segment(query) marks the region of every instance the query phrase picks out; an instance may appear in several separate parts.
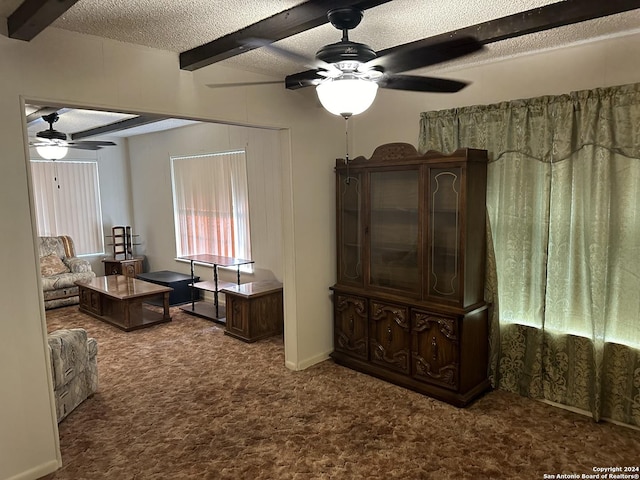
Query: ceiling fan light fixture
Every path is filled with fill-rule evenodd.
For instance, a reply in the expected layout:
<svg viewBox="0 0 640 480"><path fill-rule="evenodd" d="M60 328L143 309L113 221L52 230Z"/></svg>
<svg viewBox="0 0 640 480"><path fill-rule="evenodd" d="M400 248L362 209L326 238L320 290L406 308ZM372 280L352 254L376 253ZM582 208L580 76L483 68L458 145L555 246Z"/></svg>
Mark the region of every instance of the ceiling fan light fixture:
<svg viewBox="0 0 640 480"><path fill-rule="evenodd" d="M67 154L68 150L68 146L53 144L48 145L37 145L36 150L39 156L45 159L50 160L58 160L64 158Z"/></svg>
<svg viewBox="0 0 640 480"><path fill-rule="evenodd" d="M357 115L367 110L372 104L375 99L378 87L377 83L369 80L357 78L346 78L326 79L315 88L319 99L324 108L332 114L342 116L347 118L353 115Z"/></svg>

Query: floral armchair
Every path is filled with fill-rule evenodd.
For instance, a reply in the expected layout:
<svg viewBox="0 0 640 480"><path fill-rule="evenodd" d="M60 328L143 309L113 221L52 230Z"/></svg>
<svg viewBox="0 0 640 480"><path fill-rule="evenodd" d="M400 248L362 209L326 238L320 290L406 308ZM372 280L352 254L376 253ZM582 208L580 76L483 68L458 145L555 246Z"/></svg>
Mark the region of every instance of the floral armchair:
<svg viewBox="0 0 640 480"><path fill-rule="evenodd" d="M45 308L47 309L80 303L78 289L74 282L88 280L96 276L87 260L76 257L73 241L70 236L56 236L54 237L39 237L39 250L42 281Z"/></svg>
<svg viewBox="0 0 640 480"><path fill-rule="evenodd" d="M79 328L57 330L48 334L48 344L55 398L57 420L58 424L72 411L86 399L95 393L98 387L98 376L97 357L98 347L96 339L88 337L86 330Z"/></svg>

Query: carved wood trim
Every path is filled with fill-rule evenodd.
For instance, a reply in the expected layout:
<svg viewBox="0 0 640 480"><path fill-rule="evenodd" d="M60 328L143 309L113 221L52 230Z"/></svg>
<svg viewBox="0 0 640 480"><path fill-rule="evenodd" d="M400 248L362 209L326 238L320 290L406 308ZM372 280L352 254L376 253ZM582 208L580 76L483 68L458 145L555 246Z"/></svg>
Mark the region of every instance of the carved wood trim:
<svg viewBox="0 0 640 480"><path fill-rule="evenodd" d="M432 160L438 163L464 161L468 162L479 161L485 163L487 162L484 151L470 148L460 148L453 152L448 154L432 150L427 151L423 154L418 153L414 146L408 143L396 142L378 146L369 159L364 156L358 156L352 159L349 163L350 168L374 166L388 166L398 164L422 164L426 161ZM336 169L343 169L347 167L344 159L339 158L336 161Z"/></svg>
<svg viewBox="0 0 640 480"><path fill-rule="evenodd" d="M341 349L353 352L365 358L367 349L367 338L362 338L352 344L350 337L346 335L342 332L339 332L337 338L338 345Z"/></svg>
<svg viewBox="0 0 640 480"><path fill-rule="evenodd" d="M365 329L364 337L355 339L354 336L356 329L356 322L359 322L366 326L367 318L367 301L363 298L344 295L336 295L336 315L342 318L341 322L348 321L348 325L344 328L341 324L340 328L335 331L335 339L338 348L344 351L350 352L362 358L367 358L368 335Z"/></svg>
<svg viewBox="0 0 640 480"><path fill-rule="evenodd" d="M421 356L414 352L413 356L414 360L415 376L419 377L423 377L436 380L450 386L455 387L456 385L458 367L457 363L450 363L438 369L437 371L433 370L431 364L428 362Z"/></svg>
<svg viewBox="0 0 640 480"><path fill-rule="evenodd" d="M439 317L427 314L419 313L414 313L414 321L413 332L422 332L431 329L435 323L437 326L439 331L449 340L457 343L458 339L457 330L457 323L456 319L443 317Z"/></svg>
<svg viewBox="0 0 640 480"><path fill-rule="evenodd" d="M375 302L372 302L372 308L371 319L377 321L388 318L386 314L391 313L392 318L396 324L405 329L409 330L409 323L407 317L407 312L406 308L396 307Z"/></svg>
<svg viewBox="0 0 640 480"><path fill-rule="evenodd" d="M371 343L374 359L385 364L394 365L398 368L404 371L408 371L409 354L407 350L401 350L390 355L384 347L384 346L372 339Z"/></svg>
<svg viewBox="0 0 640 480"><path fill-rule="evenodd" d="M359 315L365 317L366 315L366 303L364 299L339 295L336 309L337 308L338 312L342 312L348 309L350 305L353 305L355 312Z"/></svg>

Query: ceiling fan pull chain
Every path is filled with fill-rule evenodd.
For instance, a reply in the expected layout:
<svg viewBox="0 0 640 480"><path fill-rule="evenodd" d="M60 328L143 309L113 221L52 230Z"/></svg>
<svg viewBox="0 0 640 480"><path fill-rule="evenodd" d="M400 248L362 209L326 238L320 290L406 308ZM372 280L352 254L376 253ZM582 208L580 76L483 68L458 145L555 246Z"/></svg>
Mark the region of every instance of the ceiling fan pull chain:
<svg viewBox="0 0 640 480"><path fill-rule="evenodd" d="M349 167L350 163L349 156L349 147L348 126L349 116L344 116L345 120L345 151L346 149L345 157L345 161L347 169L346 172L346 184L349 185L350 183L350 176Z"/></svg>
<svg viewBox="0 0 640 480"><path fill-rule="evenodd" d="M56 183L57 189L60 189L60 184L58 178L57 164L56 164L55 160L53 160L54 172L54 180Z"/></svg>

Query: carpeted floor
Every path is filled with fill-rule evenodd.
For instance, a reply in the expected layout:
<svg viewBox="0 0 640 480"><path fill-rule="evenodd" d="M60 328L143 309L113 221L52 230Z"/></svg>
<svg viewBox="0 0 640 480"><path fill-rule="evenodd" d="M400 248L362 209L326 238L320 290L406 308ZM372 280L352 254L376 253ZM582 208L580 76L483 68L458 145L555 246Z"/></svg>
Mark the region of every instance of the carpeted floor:
<svg viewBox="0 0 640 480"><path fill-rule="evenodd" d="M463 410L339 366L329 360L298 373L285 369L282 337L246 344L224 335L220 326L172 308L173 322L127 333L82 314L74 306L47 311L48 329L82 327L98 340L99 390L59 424L63 468L46 478L60 480L137 479L487 479L543 479L545 474L594 474L594 467L640 466L640 431L605 423L596 424L589 418L499 390L489 393Z"/></svg>

